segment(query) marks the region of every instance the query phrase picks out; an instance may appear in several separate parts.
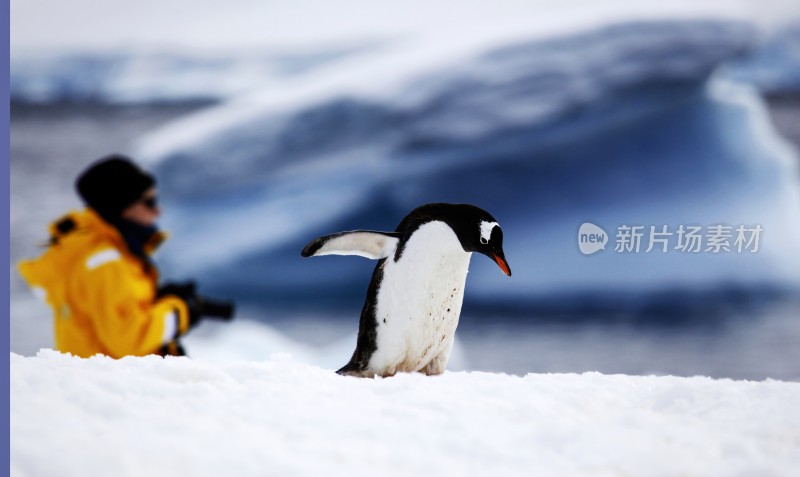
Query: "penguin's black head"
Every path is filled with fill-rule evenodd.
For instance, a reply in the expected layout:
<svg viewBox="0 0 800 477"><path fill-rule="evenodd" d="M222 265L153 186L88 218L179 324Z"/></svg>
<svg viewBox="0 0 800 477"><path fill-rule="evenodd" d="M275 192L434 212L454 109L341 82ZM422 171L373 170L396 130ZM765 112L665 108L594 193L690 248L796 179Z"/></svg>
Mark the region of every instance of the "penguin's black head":
<svg viewBox="0 0 800 477"><path fill-rule="evenodd" d="M483 254L495 261L505 274L511 277L511 271L504 254L503 247L503 233L497 221L487 211L468 204L450 204L439 203L423 205L411 212L401 223L398 227L398 232L413 230L425 222L439 220L448 224L456 234L465 252L475 252Z"/></svg>
<svg viewBox="0 0 800 477"><path fill-rule="evenodd" d="M497 263L500 268L507 276L511 276L511 271L504 254L503 247L503 233L501 228L495 219L485 211L478 209L480 213L477 218L477 225L474 219L461 230L457 234L465 251L481 253L485 255Z"/></svg>

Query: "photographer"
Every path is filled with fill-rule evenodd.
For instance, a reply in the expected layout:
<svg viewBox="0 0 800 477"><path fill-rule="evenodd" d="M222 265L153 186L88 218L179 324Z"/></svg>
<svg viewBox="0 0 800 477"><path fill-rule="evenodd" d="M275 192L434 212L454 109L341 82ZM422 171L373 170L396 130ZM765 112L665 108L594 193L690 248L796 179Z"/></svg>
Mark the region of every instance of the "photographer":
<svg viewBox="0 0 800 477"><path fill-rule="evenodd" d="M42 294L54 313L55 346L58 350L86 358L99 353L117 358L129 355L184 355L178 339L205 315L216 314L230 319L232 309L231 305L210 303L197 295L194 284L170 284L157 288L158 272L150 256L166 237L154 224L160 213L155 186L155 178L124 156L110 156L97 161L81 174L76 183L77 191L88 207L82 211L69 213L50 226L50 243L45 253L39 258L21 262L18 270L35 292Z"/></svg>

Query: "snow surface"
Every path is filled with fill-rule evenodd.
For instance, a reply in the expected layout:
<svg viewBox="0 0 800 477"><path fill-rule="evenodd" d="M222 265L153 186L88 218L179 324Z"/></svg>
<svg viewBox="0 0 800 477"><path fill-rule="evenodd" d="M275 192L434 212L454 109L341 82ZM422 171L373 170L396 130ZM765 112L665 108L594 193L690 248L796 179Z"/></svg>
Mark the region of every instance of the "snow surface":
<svg viewBox="0 0 800 477"><path fill-rule="evenodd" d="M524 377L483 373L449 373L433 378L413 373L377 380L337 376L332 370L296 363L286 355L277 355L266 361L214 363L184 358L79 359L47 350L30 359L11 353L10 385L11 419L10 439L11 475L20 477L109 475L122 476L416 475L667 476L791 476L800 466L800 383L715 380L703 377L639 377L597 374L530 374Z"/></svg>

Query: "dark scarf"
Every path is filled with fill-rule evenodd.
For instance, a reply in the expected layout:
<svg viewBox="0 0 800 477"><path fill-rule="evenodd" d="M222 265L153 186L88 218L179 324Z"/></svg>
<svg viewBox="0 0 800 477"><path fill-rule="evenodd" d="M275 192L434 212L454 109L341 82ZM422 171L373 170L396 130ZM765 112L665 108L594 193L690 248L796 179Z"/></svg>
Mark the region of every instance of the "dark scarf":
<svg viewBox="0 0 800 477"><path fill-rule="evenodd" d="M104 216L103 218L120 232L131 253L141 259L147 268L153 265L151 260L145 251L145 246L159 230L156 226L146 226L118 217L108 217Z"/></svg>

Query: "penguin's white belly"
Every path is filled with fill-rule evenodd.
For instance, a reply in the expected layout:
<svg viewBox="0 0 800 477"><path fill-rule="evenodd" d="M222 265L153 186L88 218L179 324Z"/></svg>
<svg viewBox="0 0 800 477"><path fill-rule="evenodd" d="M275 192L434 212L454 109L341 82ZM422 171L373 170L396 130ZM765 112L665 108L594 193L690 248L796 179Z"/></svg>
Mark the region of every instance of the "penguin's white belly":
<svg viewBox="0 0 800 477"><path fill-rule="evenodd" d="M419 228L407 242L400 259L395 263L392 256L384 262L383 279L378 290L376 308L377 332L376 349L369 361L369 368L378 374L389 375L399 372L413 372L421 370L430 364L434 368L433 375L443 371L449 357L462 305L465 284L471 253L465 252L452 229L442 222L430 222Z"/></svg>

